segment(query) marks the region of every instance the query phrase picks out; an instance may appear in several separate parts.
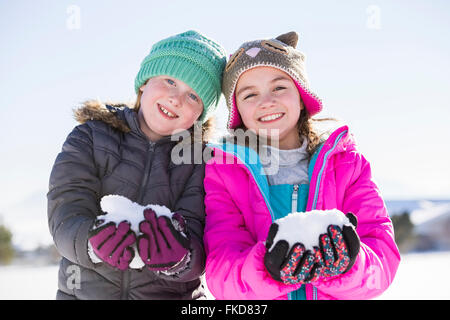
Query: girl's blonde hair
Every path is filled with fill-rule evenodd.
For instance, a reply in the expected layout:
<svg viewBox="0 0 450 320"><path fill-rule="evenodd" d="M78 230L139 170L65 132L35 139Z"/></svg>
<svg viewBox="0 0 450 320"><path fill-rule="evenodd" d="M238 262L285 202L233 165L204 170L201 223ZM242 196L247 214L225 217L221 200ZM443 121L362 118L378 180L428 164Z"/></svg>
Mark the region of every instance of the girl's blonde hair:
<svg viewBox="0 0 450 320"><path fill-rule="evenodd" d="M311 118L308 113L306 109L303 109L300 115L297 125L299 132L300 136L306 137L308 143L307 148L307 152L311 157L319 145L325 140L322 136L326 134L326 132L319 134L315 126L315 122L333 121L337 121L337 119L329 117L325 118Z"/></svg>

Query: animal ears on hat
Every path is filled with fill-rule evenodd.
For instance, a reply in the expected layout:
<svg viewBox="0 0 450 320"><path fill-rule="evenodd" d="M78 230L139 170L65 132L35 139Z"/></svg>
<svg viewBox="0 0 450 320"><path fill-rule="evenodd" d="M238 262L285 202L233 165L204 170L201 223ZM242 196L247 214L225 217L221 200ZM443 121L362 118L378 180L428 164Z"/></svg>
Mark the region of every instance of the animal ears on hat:
<svg viewBox="0 0 450 320"><path fill-rule="evenodd" d="M298 41L298 34L294 31L293 31L280 35L277 37L275 39L280 41L289 46L296 48Z"/></svg>

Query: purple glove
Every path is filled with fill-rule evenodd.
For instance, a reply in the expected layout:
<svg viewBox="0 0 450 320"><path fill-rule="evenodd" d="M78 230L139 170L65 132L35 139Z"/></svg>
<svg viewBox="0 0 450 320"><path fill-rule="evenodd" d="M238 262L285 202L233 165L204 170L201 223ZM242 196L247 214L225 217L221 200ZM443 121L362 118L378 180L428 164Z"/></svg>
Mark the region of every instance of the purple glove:
<svg viewBox="0 0 450 320"><path fill-rule="evenodd" d="M151 271L167 271L183 260L189 252L190 240L181 232L185 231L185 222L181 215L175 213L172 217L172 222L167 216L161 216L157 217L155 212L151 209L145 209L144 214L145 220L140 223L139 228L142 233L138 238L138 251L141 258Z"/></svg>
<svg viewBox="0 0 450 320"><path fill-rule="evenodd" d="M134 251L130 246L136 241L136 237L134 233L130 228L130 224L126 221L123 221L116 227L115 223L111 222L99 228L91 230L89 234L89 240L96 255L105 262L121 270L125 270L128 268L129 264L134 257Z"/></svg>

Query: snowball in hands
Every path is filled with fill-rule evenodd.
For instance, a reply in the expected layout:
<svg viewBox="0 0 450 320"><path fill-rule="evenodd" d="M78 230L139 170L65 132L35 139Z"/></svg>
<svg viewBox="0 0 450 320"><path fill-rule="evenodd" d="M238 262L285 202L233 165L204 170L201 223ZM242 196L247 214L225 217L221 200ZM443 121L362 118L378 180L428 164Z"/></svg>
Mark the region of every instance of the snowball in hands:
<svg viewBox="0 0 450 320"><path fill-rule="evenodd" d="M297 212L291 213L284 217L274 221L279 227L277 232L274 238L272 246L269 250L272 250L273 247L278 241L283 240L287 241L290 247L297 243L302 243L305 247L305 249L313 251L314 246L319 247L319 236L322 234L327 233L327 227L330 225L337 225L342 229L344 225L348 226L352 226L349 220L344 213L336 209L330 210L315 210L304 212Z"/></svg>
<svg viewBox="0 0 450 320"><path fill-rule="evenodd" d="M142 206L132 201L125 197L118 195L107 195L102 198L100 202L101 209L106 214L97 216L97 220L104 220L104 222L96 227L97 228L113 221L117 225L124 220L131 224L131 229L136 235L140 235L139 225L144 219L144 210L149 208L153 210L157 216L166 216L171 218L173 214L167 207L158 205L152 205ZM145 266L137 250L136 244L134 244L133 249L135 253L133 260L130 263L129 267L133 269L140 269ZM101 262L101 260L96 256L91 247L89 247L89 254L93 263Z"/></svg>

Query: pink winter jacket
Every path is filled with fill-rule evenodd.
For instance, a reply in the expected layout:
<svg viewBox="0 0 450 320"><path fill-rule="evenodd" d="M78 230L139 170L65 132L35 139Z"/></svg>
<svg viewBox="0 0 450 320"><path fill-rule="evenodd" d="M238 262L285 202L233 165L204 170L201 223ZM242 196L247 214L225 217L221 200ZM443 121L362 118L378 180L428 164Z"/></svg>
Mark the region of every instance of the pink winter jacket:
<svg viewBox="0 0 450 320"><path fill-rule="evenodd" d="M214 157L207 162L204 184L205 190L206 222L204 238L207 257L206 266L206 276L207 286L216 299L286 299L289 292L298 289L301 285L286 285L273 280L265 268L263 260L266 251L265 242L272 219L266 200L250 168L234 155L225 152L220 148L214 148ZM310 180L307 210L336 208L345 213L353 212L358 218L357 232L361 241L361 248L354 266L345 274L326 280L321 280L305 285L307 299L369 299L377 296L386 290L393 280L400 261L400 255L394 240L393 227L378 188L372 178L369 162L358 152L352 135L348 133L348 129L345 125L332 133L324 144L317 158ZM231 166L229 158L236 163Z"/></svg>

